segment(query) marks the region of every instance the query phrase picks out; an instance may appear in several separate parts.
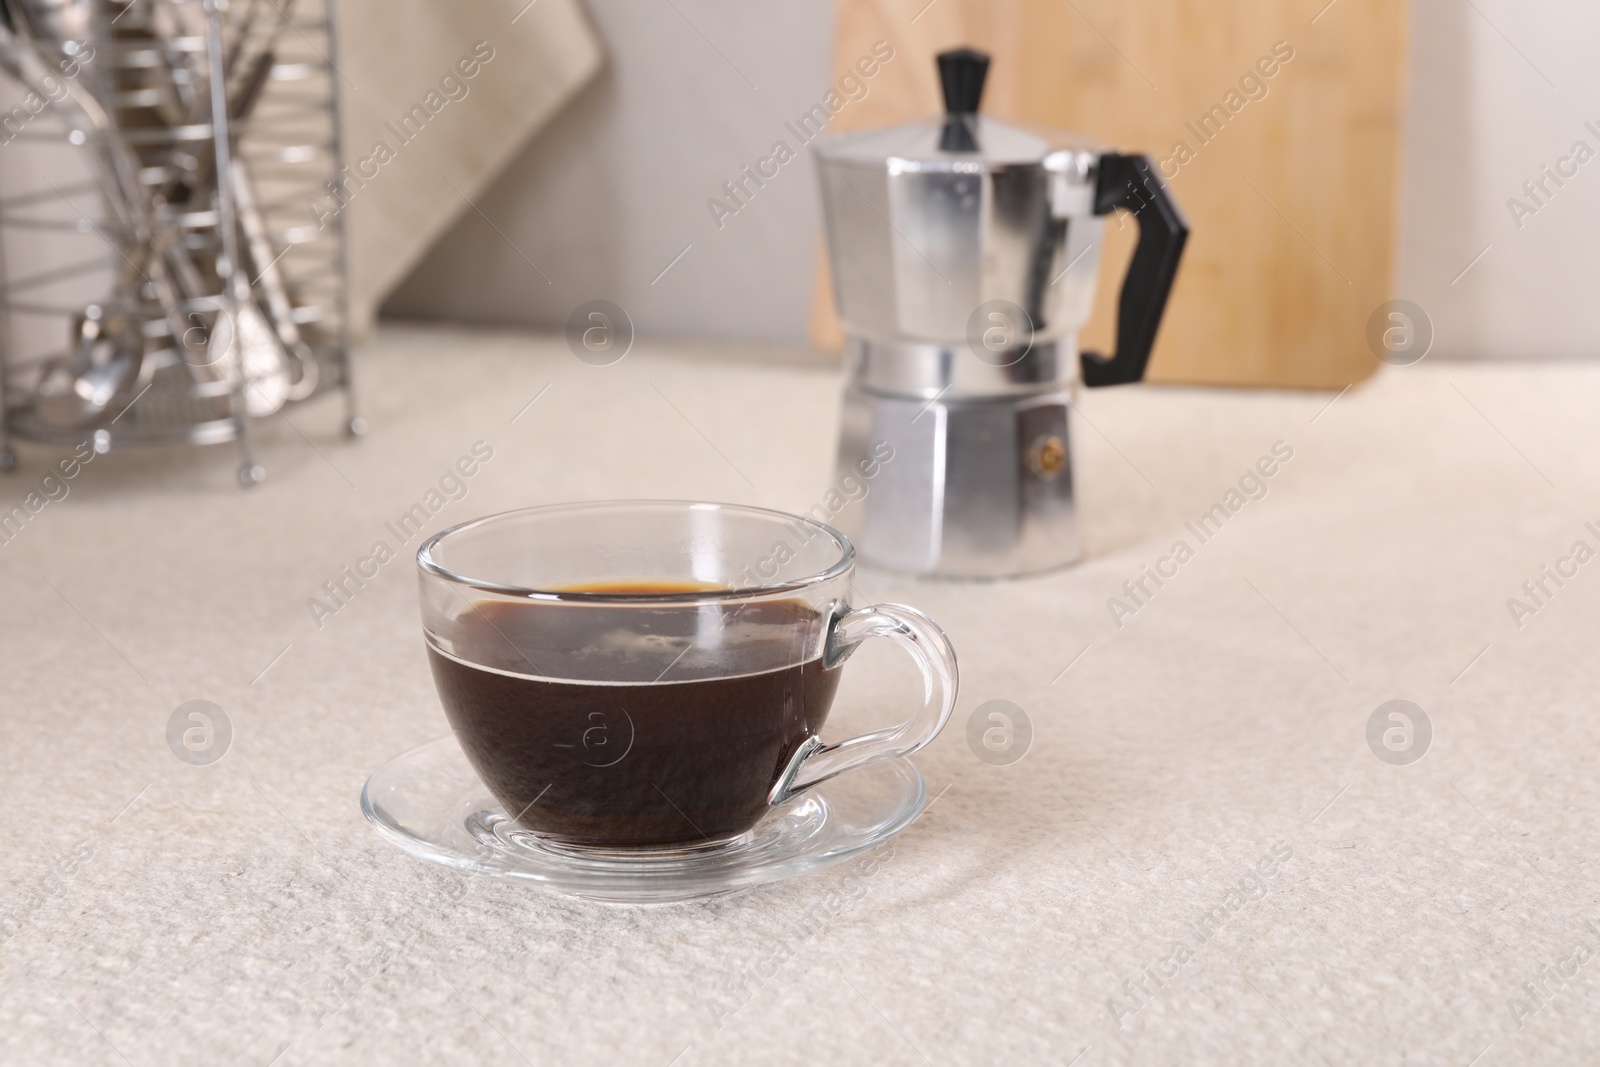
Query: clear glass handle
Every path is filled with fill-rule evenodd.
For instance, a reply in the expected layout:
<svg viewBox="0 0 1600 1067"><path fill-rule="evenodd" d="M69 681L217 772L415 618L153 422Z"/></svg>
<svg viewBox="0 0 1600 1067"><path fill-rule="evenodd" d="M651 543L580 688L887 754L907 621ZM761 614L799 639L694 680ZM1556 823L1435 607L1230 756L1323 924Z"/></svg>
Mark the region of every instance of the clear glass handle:
<svg viewBox="0 0 1600 1067"><path fill-rule="evenodd" d="M833 620L824 654L827 667L838 667L860 643L871 637L889 637L907 650L918 665L923 680L922 707L907 721L829 746L813 735L802 744L773 788L769 801L780 805L806 789L846 771L878 761L911 754L932 741L948 721L957 697L958 677L955 653L943 631L931 618L912 608L896 604L884 604L851 611Z"/></svg>

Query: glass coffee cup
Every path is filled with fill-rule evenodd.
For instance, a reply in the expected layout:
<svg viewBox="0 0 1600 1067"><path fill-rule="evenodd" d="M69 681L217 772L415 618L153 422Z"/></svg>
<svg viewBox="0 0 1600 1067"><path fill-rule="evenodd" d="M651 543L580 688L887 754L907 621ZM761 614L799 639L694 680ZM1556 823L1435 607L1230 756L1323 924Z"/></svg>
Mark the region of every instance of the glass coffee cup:
<svg viewBox="0 0 1600 1067"><path fill-rule="evenodd" d="M852 608L848 596L855 549L843 534L815 520L753 507L688 502L608 502L530 508L472 520L430 537L417 552L425 639L438 693L459 744L489 791L524 829L564 846L598 849L671 849L726 842L748 832L768 811L837 774L914 752L930 742L948 721L958 691L955 655L940 627L915 609L891 604ZM830 745L819 739L847 656L864 640L881 635L906 647L922 674L921 705L907 721Z"/></svg>

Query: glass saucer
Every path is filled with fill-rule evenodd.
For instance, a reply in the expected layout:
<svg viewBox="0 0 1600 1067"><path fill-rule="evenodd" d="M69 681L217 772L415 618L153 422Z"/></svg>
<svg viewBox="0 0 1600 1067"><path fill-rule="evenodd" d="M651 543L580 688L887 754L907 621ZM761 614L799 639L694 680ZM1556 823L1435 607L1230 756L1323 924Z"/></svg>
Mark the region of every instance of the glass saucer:
<svg viewBox="0 0 1600 1067"><path fill-rule="evenodd" d="M536 835L515 824L482 784L451 734L394 756L371 775L361 792L362 811L381 835L416 856L457 869L530 884L579 897L615 903L661 903L711 895L781 880L837 863L889 839L913 823L927 804L923 776L907 758L891 759L844 773L771 810L753 829L734 839L691 846L643 851L590 849L561 844Z"/></svg>

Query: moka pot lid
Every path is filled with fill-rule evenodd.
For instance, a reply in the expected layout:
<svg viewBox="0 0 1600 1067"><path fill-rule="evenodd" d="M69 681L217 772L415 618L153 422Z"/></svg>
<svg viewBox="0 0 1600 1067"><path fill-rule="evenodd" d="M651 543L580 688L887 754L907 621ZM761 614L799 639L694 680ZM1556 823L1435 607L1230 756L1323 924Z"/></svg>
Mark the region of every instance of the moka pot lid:
<svg viewBox="0 0 1600 1067"><path fill-rule="evenodd" d="M818 141L815 150L820 162L903 172L920 170L977 172L992 169L1035 166L1053 169L1087 164L1087 159L1105 150L1106 146L1081 135L1042 126L1006 122L978 113L989 61L986 55L967 48L941 54L938 59L946 112L899 125L832 136Z"/></svg>

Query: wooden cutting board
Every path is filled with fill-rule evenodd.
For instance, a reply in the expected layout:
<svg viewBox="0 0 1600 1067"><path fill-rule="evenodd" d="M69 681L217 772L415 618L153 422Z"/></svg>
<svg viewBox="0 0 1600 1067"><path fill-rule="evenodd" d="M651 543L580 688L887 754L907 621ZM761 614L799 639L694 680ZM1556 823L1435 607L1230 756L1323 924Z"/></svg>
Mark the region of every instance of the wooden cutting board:
<svg viewBox="0 0 1600 1067"><path fill-rule="evenodd" d="M1398 199L1397 174L1408 5L1381 0L978 0L837 0L835 81L879 40L890 41L897 54L870 82L868 97L844 107L829 129L836 132L889 124L943 111L933 56L944 49L968 44L994 56L982 109L991 115L1078 131L1158 161L1193 230L1149 368L1151 381L1338 389L1372 374L1380 364L1366 342L1367 320L1391 294ZM1096 312L1082 345L1110 351L1118 286L1136 227L1110 224ZM824 258L820 256L812 335L819 347L836 350L842 344Z"/></svg>

